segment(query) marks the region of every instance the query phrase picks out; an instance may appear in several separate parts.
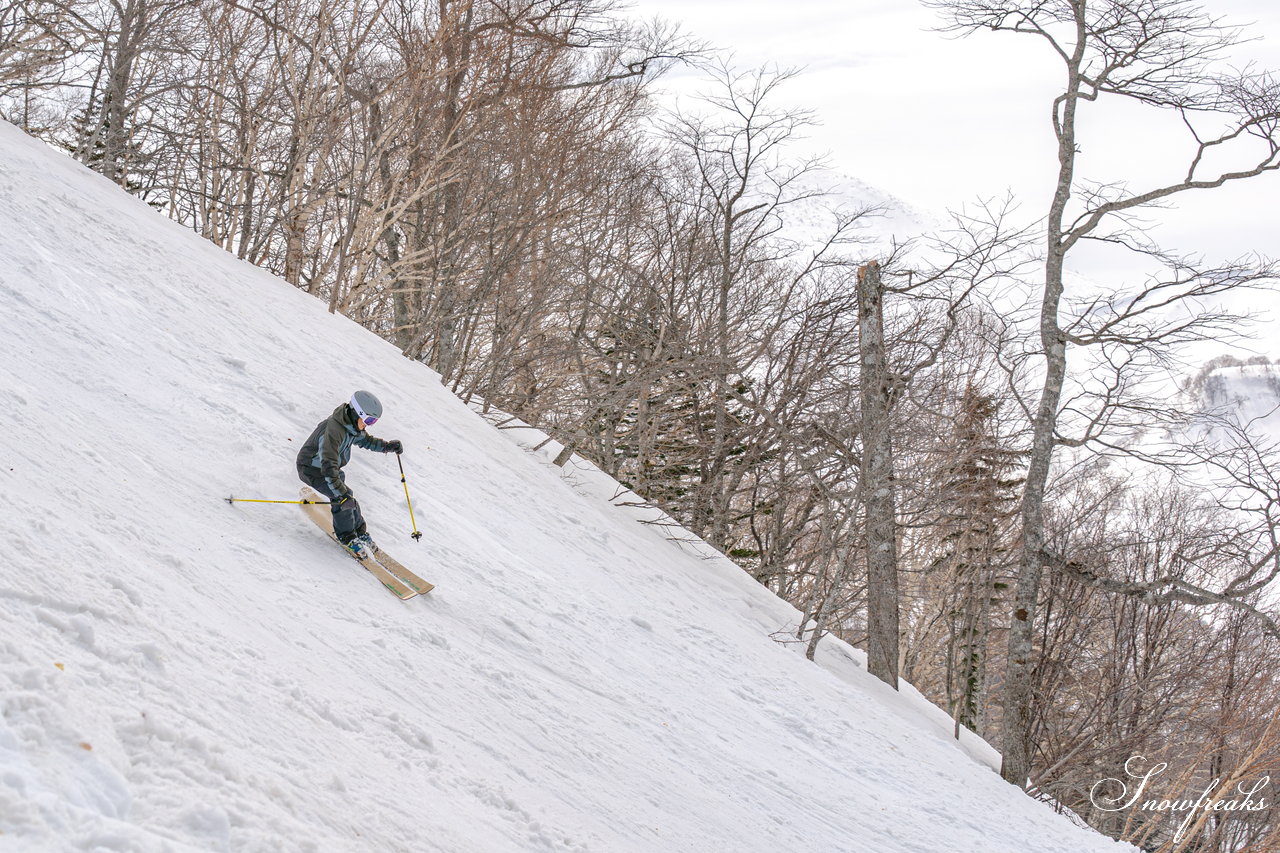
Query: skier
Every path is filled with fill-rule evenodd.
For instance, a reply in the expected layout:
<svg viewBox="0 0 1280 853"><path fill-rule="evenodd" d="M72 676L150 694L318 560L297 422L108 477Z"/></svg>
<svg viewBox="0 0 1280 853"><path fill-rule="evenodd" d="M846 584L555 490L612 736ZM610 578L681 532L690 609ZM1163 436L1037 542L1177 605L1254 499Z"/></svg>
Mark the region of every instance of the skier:
<svg viewBox="0 0 1280 853"><path fill-rule="evenodd" d="M352 444L372 451L386 453L402 453L404 445L398 440L384 440L368 434L365 428L375 423L382 415L382 405L371 392L360 390L354 393L349 402L339 405L328 418L318 424L299 452L297 459L299 479L330 498L335 536L359 559L364 559L378 550L369 534L358 503L346 482L342 468L348 463Z"/></svg>

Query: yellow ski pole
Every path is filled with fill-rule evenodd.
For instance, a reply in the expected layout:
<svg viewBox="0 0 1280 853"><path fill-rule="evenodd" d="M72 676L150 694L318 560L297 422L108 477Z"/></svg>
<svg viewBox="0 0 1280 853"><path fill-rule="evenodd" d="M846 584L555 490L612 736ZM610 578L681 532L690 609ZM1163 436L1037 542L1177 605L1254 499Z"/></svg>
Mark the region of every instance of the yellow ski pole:
<svg viewBox="0 0 1280 853"><path fill-rule="evenodd" d="M403 484L412 525L413 529L411 536L415 541L420 541L422 534L417 528L413 511L401 458L399 453L397 453L397 460L400 470L402 484Z"/></svg>

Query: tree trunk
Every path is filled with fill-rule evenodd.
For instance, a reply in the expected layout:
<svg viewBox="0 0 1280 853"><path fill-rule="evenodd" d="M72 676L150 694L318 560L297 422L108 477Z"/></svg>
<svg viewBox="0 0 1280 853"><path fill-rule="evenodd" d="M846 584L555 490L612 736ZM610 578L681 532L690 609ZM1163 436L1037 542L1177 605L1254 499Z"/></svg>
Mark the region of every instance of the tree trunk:
<svg viewBox="0 0 1280 853"><path fill-rule="evenodd" d="M144 0L128 0L124 5L118 7L119 19L113 55L108 59L109 69L97 121L80 147L78 158L121 186L127 186L129 132L125 125L130 121L129 99L133 78L134 64L139 55L147 26L147 6Z"/></svg>
<svg viewBox="0 0 1280 853"><path fill-rule="evenodd" d="M436 305L437 326L432 365L440 374L443 383L448 385L458 379L458 331L457 302L462 286L460 257L461 253L463 206L462 187L450 163L462 153L458 149L464 106L462 102L471 56L471 27L475 6L468 0L464 0L460 9L452 8L451 0L438 0L441 27L453 28L445 37L443 49L447 74L442 112L440 156L446 181L439 195L439 212L440 216Z"/></svg>
<svg viewBox="0 0 1280 853"><path fill-rule="evenodd" d="M1059 172L1046 229L1047 253L1040 319L1040 336L1045 358L1045 375L1032 428L1032 441L1021 507L1022 546L1012 618L1008 636L1008 655L1003 697L1004 713L1001 774L1007 781L1025 788L1031 768L1031 753L1035 621L1042 575L1042 555L1045 538L1044 499L1054 450L1059 409L1067 369L1065 336L1059 326L1059 309L1063 293L1063 271L1067 247L1063 227L1066 208L1071 196L1076 152L1075 122L1081 84L1080 69L1087 41L1082 2L1077 11L1077 37L1075 54L1068 64L1068 90L1054 102L1054 120L1058 141Z"/></svg>
<svg viewBox="0 0 1280 853"><path fill-rule="evenodd" d="M857 279L863 447L859 488L865 509L868 577L868 670L897 690L899 659L899 628L894 467L889 421L892 385L885 349L883 319L883 289L878 262L873 262L859 270Z"/></svg>

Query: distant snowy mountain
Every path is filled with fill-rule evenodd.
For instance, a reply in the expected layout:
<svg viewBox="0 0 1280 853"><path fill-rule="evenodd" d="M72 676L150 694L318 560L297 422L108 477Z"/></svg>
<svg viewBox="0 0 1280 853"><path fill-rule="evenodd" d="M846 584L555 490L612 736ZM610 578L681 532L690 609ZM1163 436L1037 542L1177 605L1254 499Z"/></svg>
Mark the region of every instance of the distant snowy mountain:
<svg viewBox="0 0 1280 853"><path fill-rule="evenodd" d="M1270 363L1265 357L1260 357L1244 364L1233 358L1221 358L1210 361L1191 382L1188 390L1205 413L1228 417L1273 441L1280 442L1280 365Z"/></svg>
<svg viewBox="0 0 1280 853"><path fill-rule="evenodd" d="M820 171L808 176L791 190L796 194L813 193L814 197L786 206L784 214L785 224L778 236L802 248L798 254L802 258L828 240L832 234L836 211L847 213L866 211L847 236L857 238L858 246L841 252L853 256L855 260L870 260L887 255L892 246L930 234L935 235L953 226L943 218L925 211L882 189L852 176Z"/></svg>
<svg viewBox="0 0 1280 853"><path fill-rule="evenodd" d="M558 469L446 393L432 372L299 290L224 253L46 147L0 122L0 404L10 425L0 475L0 851L470 851L916 853L1085 853L1134 849L1077 826L998 778L993 752L976 739L952 740L948 719L907 685L897 694L863 671L859 654L838 641L824 641L818 666L770 636L795 626L799 615L730 563L612 503L618 485L584 463ZM292 457L313 426L359 387L380 394L388 412L373 432L405 441L407 479L424 539L415 544L395 461L357 450L348 473L381 544L438 586L427 596L399 602L289 505L227 505L224 496L288 499L297 493Z"/></svg>
<svg viewBox="0 0 1280 853"><path fill-rule="evenodd" d="M1245 365L1216 368L1207 378L1204 388L1204 401L1214 409L1230 409L1236 411L1242 419L1249 420L1261 419L1280 426L1280 420L1276 417L1280 402L1280 367L1273 364L1247 364Z"/></svg>

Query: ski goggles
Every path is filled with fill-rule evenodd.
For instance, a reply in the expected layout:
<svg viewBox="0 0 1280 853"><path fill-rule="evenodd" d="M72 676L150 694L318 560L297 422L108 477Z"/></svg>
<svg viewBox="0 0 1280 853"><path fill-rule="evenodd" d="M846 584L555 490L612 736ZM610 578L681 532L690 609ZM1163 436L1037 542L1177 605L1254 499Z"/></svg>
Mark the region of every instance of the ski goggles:
<svg viewBox="0 0 1280 853"><path fill-rule="evenodd" d="M371 425L377 422L380 416L367 413L362 409L359 403L353 395L350 404L357 416L367 425Z"/></svg>

